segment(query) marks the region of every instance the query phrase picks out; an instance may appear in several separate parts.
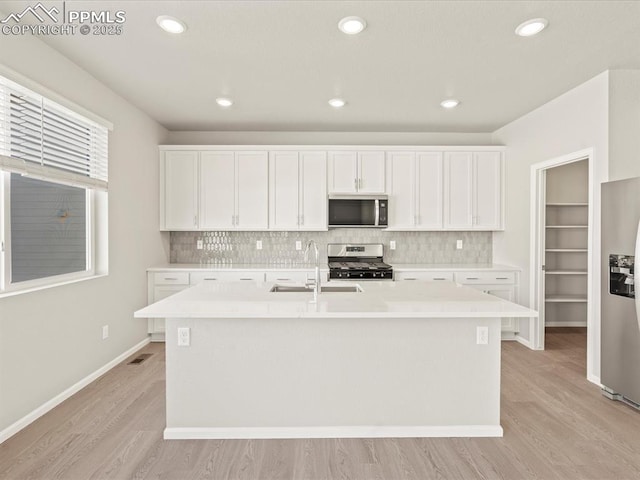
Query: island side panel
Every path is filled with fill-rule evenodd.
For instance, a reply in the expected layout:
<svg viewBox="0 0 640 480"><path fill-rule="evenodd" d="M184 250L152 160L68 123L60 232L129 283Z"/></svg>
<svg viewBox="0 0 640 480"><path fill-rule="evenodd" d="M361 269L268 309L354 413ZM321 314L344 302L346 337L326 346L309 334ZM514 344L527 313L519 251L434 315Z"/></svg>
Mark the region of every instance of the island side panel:
<svg viewBox="0 0 640 480"><path fill-rule="evenodd" d="M231 438L347 436L476 436L500 436L500 318L294 318L248 318L244 319L167 319L167 438ZM177 327L190 327L191 346L177 346ZM489 327L489 344L476 344L478 326Z"/></svg>

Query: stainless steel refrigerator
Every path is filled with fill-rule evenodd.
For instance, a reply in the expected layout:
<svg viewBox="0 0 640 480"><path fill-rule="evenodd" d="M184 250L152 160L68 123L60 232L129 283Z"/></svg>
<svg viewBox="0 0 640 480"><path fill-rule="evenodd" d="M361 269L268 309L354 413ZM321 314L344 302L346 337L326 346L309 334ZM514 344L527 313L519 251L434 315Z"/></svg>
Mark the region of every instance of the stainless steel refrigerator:
<svg viewBox="0 0 640 480"><path fill-rule="evenodd" d="M603 386L603 393L611 399L620 400L640 409L640 294L635 296L634 273L635 259L640 260L640 177L602 184L602 209L601 213L602 237L602 259L603 263L601 289L601 382Z"/></svg>

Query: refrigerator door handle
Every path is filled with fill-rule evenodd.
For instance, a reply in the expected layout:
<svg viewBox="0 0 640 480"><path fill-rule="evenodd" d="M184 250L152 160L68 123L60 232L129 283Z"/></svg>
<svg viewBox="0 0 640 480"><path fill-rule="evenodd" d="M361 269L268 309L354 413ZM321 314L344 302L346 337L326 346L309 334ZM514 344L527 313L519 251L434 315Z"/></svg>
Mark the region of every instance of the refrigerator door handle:
<svg viewBox="0 0 640 480"><path fill-rule="evenodd" d="M640 258L639 253L640 255L640 221L639 221L636 234L634 265L634 275L636 266L635 263L637 263ZM640 330L640 297L639 292L635 292L635 284L634 287L634 298L636 313L636 318L638 326Z"/></svg>

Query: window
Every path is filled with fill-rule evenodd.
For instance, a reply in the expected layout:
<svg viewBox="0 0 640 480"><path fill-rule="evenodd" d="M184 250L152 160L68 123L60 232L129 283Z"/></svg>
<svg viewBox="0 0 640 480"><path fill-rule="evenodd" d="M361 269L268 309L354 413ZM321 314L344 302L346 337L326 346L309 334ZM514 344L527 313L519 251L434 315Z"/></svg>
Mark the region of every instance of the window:
<svg viewBox="0 0 640 480"><path fill-rule="evenodd" d="M0 250L0 295L86 278L105 271L106 260L96 253L106 249L106 211L106 193L108 185L107 128L0 76Z"/></svg>

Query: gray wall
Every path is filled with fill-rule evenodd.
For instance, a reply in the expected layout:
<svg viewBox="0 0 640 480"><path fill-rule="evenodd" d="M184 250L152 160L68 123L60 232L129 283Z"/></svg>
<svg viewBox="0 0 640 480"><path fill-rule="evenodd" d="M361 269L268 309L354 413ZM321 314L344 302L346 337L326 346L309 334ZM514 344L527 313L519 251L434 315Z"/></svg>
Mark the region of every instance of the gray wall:
<svg viewBox="0 0 640 480"><path fill-rule="evenodd" d="M609 179L610 181L640 176L640 70L611 70L609 74Z"/></svg>
<svg viewBox="0 0 640 480"><path fill-rule="evenodd" d="M159 208L158 203L159 174L157 144L165 142L166 130L69 60L35 37L5 35L0 50L0 74L11 76L10 69L112 122L115 127L109 136L109 276L0 299L0 432L12 424L146 338L146 321L133 319L132 312L146 304L146 269L151 265L166 262L168 258L168 235L164 240L158 229ZM110 337L103 341L101 337L102 325L110 324Z"/></svg>
<svg viewBox="0 0 640 480"><path fill-rule="evenodd" d="M456 264L479 263L491 263L492 255L492 232L387 232L376 229L352 229L343 228L320 232L171 232L171 263L221 264L232 265L251 263L268 264L276 266L289 266L304 263L303 251L295 251L296 241L302 241L303 248L311 238L317 242L321 256L322 264L326 262L327 243L384 243L384 260L391 263L426 263L433 264L452 263ZM202 239L206 249L196 250L197 239ZM463 240L463 249L459 250L455 248L457 239ZM263 250L256 250L256 240L263 240ZM389 243L392 239L396 241L396 250L390 250Z"/></svg>
<svg viewBox="0 0 640 480"><path fill-rule="evenodd" d="M217 132L187 131L175 131L169 133L166 144L179 145L307 145L463 145L494 145L491 133L437 133L423 132L419 133L409 132L281 132L249 131L244 132L224 131Z"/></svg>

